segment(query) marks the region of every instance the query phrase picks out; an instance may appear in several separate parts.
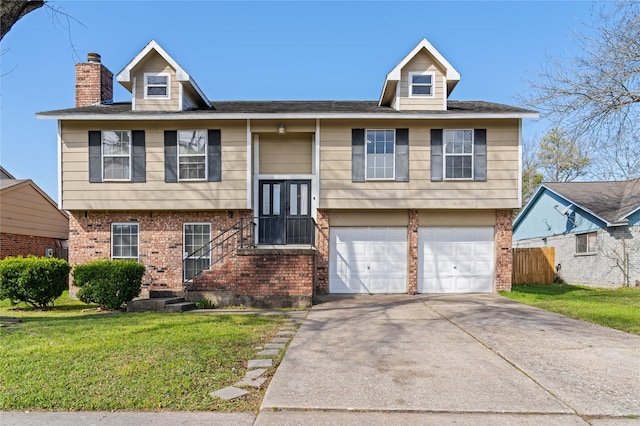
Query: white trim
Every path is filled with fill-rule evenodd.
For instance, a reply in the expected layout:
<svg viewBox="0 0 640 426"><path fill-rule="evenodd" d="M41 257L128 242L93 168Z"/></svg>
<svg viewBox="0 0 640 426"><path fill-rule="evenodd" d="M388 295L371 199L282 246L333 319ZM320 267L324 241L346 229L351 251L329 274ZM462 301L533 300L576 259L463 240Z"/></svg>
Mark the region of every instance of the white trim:
<svg viewBox="0 0 640 426"><path fill-rule="evenodd" d="M454 128L452 129L443 129L443 143L442 148L443 160L443 181L473 181L475 178L475 133L474 129L464 128ZM446 131L470 131L472 136L471 145L471 153L449 153L449 157L458 157L471 156L471 176L468 178L447 178L446 161L447 157L446 148L447 144L446 139Z"/></svg>
<svg viewBox="0 0 640 426"><path fill-rule="evenodd" d="M539 113L535 112L525 113L459 113L453 114L433 113L270 113L217 113L213 114L209 112L180 112L176 113L150 113L143 116L131 113L113 114L80 113L58 114L36 113L36 118L41 119L76 120L94 120L98 119L102 121L117 120L139 120L143 118L147 120L217 120L278 119L387 119L391 120L404 119L416 119L420 120L431 119L445 120L456 119L498 119L539 118Z"/></svg>
<svg viewBox="0 0 640 426"><path fill-rule="evenodd" d="M143 99L153 100L157 99L166 100L171 99L171 74L164 72L158 73L154 73L150 72L148 73L144 73L144 94ZM148 77L167 77L166 91L166 95L148 95ZM161 86L160 84L155 86Z"/></svg>
<svg viewBox="0 0 640 426"><path fill-rule="evenodd" d="M396 84L395 102L394 109L396 110L400 110L401 108L401 81L398 81L397 86Z"/></svg>
<svg viewBox="0 0 640 426"><path fill-rule="evenodd" d="M254 157L253 164L249 165L249 170L254 170L253 179L253 189L252 198L253 210L254 224L254 244L258 245L259 238L259 234L258 230L259 222L257 218L259 215L259 173L258 175L259 167L259 135L257 134L253 136L254 145Z"/></svg>
<svg viewBox="0 0 640 426"><path fill-rule="evenodd" d="M57 205L59 210L62 210L62 122L58 120L57 131L57 160L58 170L57 177L58 185L57 192L58 196Z"/></svg>
<svg viewBox="0 0 640 426"><path fill-rule="evenodd" d="M135 111L136 109L136 91L137 77L134 76L133 80L132 91L132 111Z"/></svg>
<svg viewBox="0 0 640 426"><path fill-rule="evenodd" d="M320 155L321 151L320 144L321 146L320 120L316 118L316 126L315 133L313 136L313 147L314 151L313 165L314 167L312 171L314 175L314 179L312 181L312 185L311 204L312 208L311 213L314 220L317 220L317 211L319 207L320 193L320 187L319 183L320 179Z"/></svg>
<svg viewBox="0 0 640 426"><path fill-rule="evenodd" d="M184 98L183 88L182 84L178 84L178 92L179 90L178 97L178 109L182 111L184 110L183 103L183 96Z"/></svg>
<svg viewBox="0 0 640 426"><path fill-rule="evenodd" d="M118 257L114 258L113 251L113 227L117 225L136 225L137 229L137 245L136 243L137 253L136 260L139 261L140 253L140 229L139 222L111 222L110 243L111 250L110 257L112 259L133 259L130 257Z"/></svg>
<svg viewBox="0 0 640 426"><path fill-rule="evenodd" d="M186 245L186 234L185 230L186 226L193 225L207 225L209 228L209 234L208 241L212 240L212 222L183 222L182 237L182 246L183 250L182 259L182 282L189 282L185 278L185 261L188 256L188 252L185 251ZM212 266L211 265L211 251L206 255L208 260L208 267ZM201 258L205 258L204 254Z"/></svg>
<svg viewBox="0 0 640 426"><path fill-rule="evenodd" d="M522 157L522 120L518 120L518 205L522 207L522 168L523 164Z"/></svg>
<svg viewBox="0 0 640 426"><path fill-rule="evenodd" d="M133 146L132 139L132 132L129 130L101 130L101 142L100 146L101 150L100 156L101 162L101 180L104 182L128 182L132 181L133 170L132 169ZM121 179L111 179L105 178L104 173L105 170L104 165L105 156L104 151L104 132L126 132L128 136L129 144L129 152L128 156L129 162L129 177ZM124 155L107 155L106 157L112 158L125 157Z"/></svg>
<svg viewBox="0 0 640 426"><path fill-rule="evenodd" d="M446 79L443 78L442 85L443 94L442 99L443 106L442 106L444 111L448 110L447 99L448 101L447 85Z"/></svg>
<svg viewBox="0 0 640 426"><path fill-rule="evenodd" d="M421 72L408 72L408 98L434 98L436 90L436 76L435 72L431 71L425 71ZM431 90L431 94L426 95L424 94L413 94L412 91L414 85L413 80L413 76L431 76L431 85L430 83ZM424 83L420 83L416 86L428 86Z"/></svg>
<svg viewBox="0 0 640 426"><path fill-rule="evenodd" d="M252 190L252 180L253 160L251 128L251 120L247 118L246 123L246 153L247 157L246 161L247 171L247 208L250 209L252 208L252 201L253 197Z"/></svg>
<svg viewBox="0 0 640 426"><path fill-rule="evenodd" d="M176 139L177 139L176 144L177 143L176 147L177 179L178 182L199 182L208 181L208 164L209 160L208 156L209 154L208 149L209 143L208 136L208 130L204 129L183 129L177 130ZM205 137L205 151L204 158L205 172L203 178L180 178L180 132L202 132ZM191 157L202 156L202 154L183 154L183 157Z"/></svg>

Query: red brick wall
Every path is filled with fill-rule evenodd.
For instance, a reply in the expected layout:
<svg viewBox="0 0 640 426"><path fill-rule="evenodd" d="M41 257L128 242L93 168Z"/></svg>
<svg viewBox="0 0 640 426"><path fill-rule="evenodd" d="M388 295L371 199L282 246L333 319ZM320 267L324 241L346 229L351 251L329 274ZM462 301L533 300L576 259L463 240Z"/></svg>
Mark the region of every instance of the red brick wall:
<svg viewBox="0 0 640 426"><path fill-rule="evenodd" d="M146 268L142 284L147 288L157 290L182 290L183 224L187 222L207 222L212 224L212 238L237 223L241 217L247 219L252 217L251 211L126 211L122 212L108 211L71 211L70 216L69 261L72 266L98 259L108 259L111 255L111 223L134 222L139 223L139 260Z"/></svg>
<svg viewBox="0 0 640 426"><path fill-rule="evenodd" d="M417 294L418 290L418 214L417 210L408 210L408 273L407 277L408 281L408 294Z"/></svg>
<svg viewBox="0 0 640 426"><path fill-rule="evenodd" d="M513 210L496 210L495 242L496 257L495 276L495 291L511 291L512 279L512 224Z"/></svg>
<svg viewBox="0 0 640 426"><path fill-rule="evenodd" d="M113 73L100 63L81 63L76 65L76 107L88 106L103 101L111 101L113 98Z"/></svg>
<svg viewBox="0 0 640 426"><path fill-rule="evenodd" d="M6 233L0 233L0 259L10 256L26 256L30 255L41 256L45 256L45 252L47 248L53 248L55 253L55 248L62 248L62 241L54 238Z"/></svg>
<svg viewBox="0 0 640 426"><path fill-rule="evenodd" d="M317 249L316 268L315 294L329 294L329 239L329 221L330 213L326 210L317 210L317 223L319 230L316 229L315 239L315 244Z"/></svg>

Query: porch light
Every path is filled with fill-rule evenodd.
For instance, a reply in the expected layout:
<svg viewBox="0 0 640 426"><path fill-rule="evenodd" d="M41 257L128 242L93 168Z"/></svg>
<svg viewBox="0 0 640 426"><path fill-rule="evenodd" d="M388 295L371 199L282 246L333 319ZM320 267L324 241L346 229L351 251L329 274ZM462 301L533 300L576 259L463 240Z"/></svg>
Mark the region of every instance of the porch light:
<svg viewBox="0 0 640 426"><path fill-rule="evenodd" d="M278 128L278 134L283 135L286 133L286 126L284 124L280 124Z"/></svg>

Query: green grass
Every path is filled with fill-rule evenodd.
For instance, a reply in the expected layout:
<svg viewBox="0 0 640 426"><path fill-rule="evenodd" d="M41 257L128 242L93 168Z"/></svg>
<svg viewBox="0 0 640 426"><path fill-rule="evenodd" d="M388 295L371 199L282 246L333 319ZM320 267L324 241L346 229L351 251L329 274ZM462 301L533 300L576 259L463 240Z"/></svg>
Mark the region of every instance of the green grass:
<svg viewBox="0 0 640 426"><path fill-rule="evenodd" d="M565 315L569 317L586 321L627 332L640 335L640 288L605 289L563 284L523 284L513 286L512 293L500 292L504 296L522 303Z"/></svg>
<svg viewBox="0 0 640 426"><path fill-rule="evenodd" d="M244 377L247 361L255 356L255 347L270 341L284 321L282 316L145 313L100 313L92 306L69 300L66 293L56 301L54 310L44 311L10 309L8 301L0 301L0 315L21 318L23 323L6 323L0 329L0 410L192 410L257 411L265 390L252 390L247 397L234 402L226 402L210 397L208 393L233 384Z"/></svg>

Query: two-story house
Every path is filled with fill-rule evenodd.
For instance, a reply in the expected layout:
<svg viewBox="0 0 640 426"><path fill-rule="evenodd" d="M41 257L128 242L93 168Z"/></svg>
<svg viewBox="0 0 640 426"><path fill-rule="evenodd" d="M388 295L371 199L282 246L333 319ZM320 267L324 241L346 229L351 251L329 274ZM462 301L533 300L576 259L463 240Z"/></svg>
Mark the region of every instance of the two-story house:
<svg viewBox="0 0 640 426"><path fill-rule="evenodd" d="M151 290L227 291L249 304L301 305L310 303L312 295L324 293L385 293L492 292L511 289L512 210L520 206L520 159L522 118L537 117L534 111L483 101L448 100L461 75L427 40L422 40L387 75L378 101L222 101L208 99L194 78L153 40L117 74L116 80L131 93L131 102L112 102L113 75L95 54L89 54L88 62L76 65L76 108L37 113L38 118L58 119L58 135L61 207L70 212L70 264L77 264L100 258L135 258L146 266L144 284Z"/></svg>

